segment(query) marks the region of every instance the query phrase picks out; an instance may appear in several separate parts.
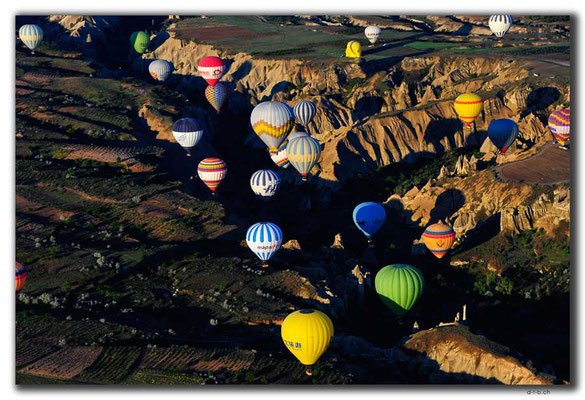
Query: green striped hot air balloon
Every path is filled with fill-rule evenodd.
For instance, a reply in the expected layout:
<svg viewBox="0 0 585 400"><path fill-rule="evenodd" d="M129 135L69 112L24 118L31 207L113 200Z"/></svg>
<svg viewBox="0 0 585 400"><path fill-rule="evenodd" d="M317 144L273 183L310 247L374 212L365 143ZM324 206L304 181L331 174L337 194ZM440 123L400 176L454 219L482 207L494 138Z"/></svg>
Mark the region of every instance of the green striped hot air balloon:
<svg viewBox="0 0 585 400"><path fill-rule="evenodd" d="M421 296L424 288L424 279L422 273L415 267L405 264L395 264L386 266L379 271L375 278L375 289L383 303L393 312L400 317L407 313Z"/></svg>
<svg viewBox="0 0 585 400"><path fill-rule="evenodd" d="M149 35L145 32L141 31L138 31L131 34L130 39L131 46L135 49L134 50L140 54L142 54L147 50L150 43L150 39Z"/></svg>

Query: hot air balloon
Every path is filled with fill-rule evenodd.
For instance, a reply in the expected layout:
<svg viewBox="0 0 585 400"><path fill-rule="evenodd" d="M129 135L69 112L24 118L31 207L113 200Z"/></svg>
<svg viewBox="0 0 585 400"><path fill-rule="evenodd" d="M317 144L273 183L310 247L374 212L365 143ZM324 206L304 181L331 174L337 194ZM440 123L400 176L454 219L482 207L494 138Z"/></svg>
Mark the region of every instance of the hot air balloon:
<svg viewBox="0 0 585 400"><path fill-rule="evenodd" d="M367 27L366 27L364 32L366 37L370 42L372 44L373 44L377 41L379 37L382 29L377 26L369 26Z"/></svg>
<svg viewBox="0 0 585 400"><path fill-rule="evenodd" d="M270 152L275 152L294 126L294 114L291 108L282 102L274 101L259 103L253 110L251 114L250 120L253 130L268 147Z"/></svg>
<svg viewBox="0 0 585 400"><path fill-rule="evenodd" d="M287 155L286 147L288 143L288 140L284 140L278 148L276 152L269 152L271 158L275 164L279 167L283 168L287 168L290 164Z"/></svg>
<svg viewBox="0 0 585 400"><path fill-rule="evenodd" d="M562 146L569 142L570 138L570 109L561 109L553 112L550 116L548 122L549 127L553 136L555 140Z"/></svg>
<svg viewBox="0 0 585 400"><path fill-rule="evenodd" d="M348 58L360 58L362 53L361 45L359 42L355 41L351 41L347 43L345 55Z"/></svg>
<svg viewBox="0 0 585 400"><path fill-rule="evenodd" d="M18 294L23 288L26 282L26 271L25 269L20 263L16 262L16 268L15 266L16 272L16 294Z"/></svg>
<svg viewBox="0 0 585 400"><path fill-rule="evenodd" d="M173 130L172 132L175 139L185 150L190 157L194 148L203 136L203 130L196 119L190 118L181 118L173 124Z"/></svg>
<svg viewBox="0 0 585 400"><path fill-rule="evenodd" d="M461 95L456 98L454 105L455 110L461 120L462 120L469 126L476 119L483 109L483 101L479 95L472 93L467 93Z"/></svg>
<svg viewBox="0 0 585 400"><path fill-rule="evenodd" d="M267 262L280 247L282 243L283 237L282 231L280 229L277 225L269 222L262 222L252 225L248 230L246 236L246 241L249 248L257 255L260 260L265 263L261 266L265 268L269 266Z"/></svg>
<svg viewBox="0 0 585 400"><path fill-rule="evenodd" d="M518 125L513 121L509 119L499 119L492 121L488 127L488 136L494 145L498 148L501 153L505 153L509 147L514 141L518 135Z"/></svg>
<svg viewBox="0 0 585 400"><path fill-rule="evenodd" d="M205 91L205 96L214 109L219 113L220 109L227 98L228 94L228 90L226 84L222 82L219 82L214 86L209 85Z"/></svg>
<svg viewBox="0 0 585 400"><path fill-rule="evenodd" d="M226 66L221 58L214 56L206 56L201 59L198 64L198 71L201 76L206 80L209 85L215 86L224 74L226 70Z"/></svg>
<svg viewBox="0 0 585 400"><path fill-rule="evenodd" d="M287 141L291 142L290 141L298 137L308 137L311 136L306 133L307 132L300 131L292 131L287 138Z"/></svg>
<svg viewBox="0 0 585 400"><path fill-rule="evenodd" d="M293 111L296 118L302 125L306 127L310 123L314 117L316 113L316 105L310 101L303 100L295 104Z"/></svg>
<svg viewBox="0 0 585 400"><path fill-rule="evenodd" d="M313 366L327 349L334 334L334 330L332 322L328 316L320 311L311 309L303 309L290 313L282 323L281 334L283 341L288 350L306 367L306 374L311 376Z"/></svg>
<svg viewBox="0 0 585 400"><path fill-rule="evenodd" d="M280 186L281 180L279 175L275 172L271 170L264 169L255 172L252 176L250 180L250 184L253 192L264 200L268 200L276 194Z"/></svg>
<svg viewBox="0 0 585 400"><path fill-rule="evenodd" d="M303 181L307 181L307 175L320 158L321 152L321 148L319 142L315 139L307 135L305 136L300 136L288 141L287 148L287 152L288 160L301 175Z"/></svg>
<svg viewBox="0 0 585 400"><path fill-rule="evenodd" d="M222 160L218 158L213 157L209 157L201 161L198 166L197 171L200 178L208 187L212 192L214 196L217 188L221 182L225 177L227 173L227 167L226 163Z"/></svg>
<svg viewBox="0 0 585 400"><path fill-rule="evenodd" d="M502 38L510 28L512 26L513 22L512 16L508 15L492 15L489 19L489 27L496 37Z"/></svg>
<svg viewBox="0 0 585 400"><path fill-rule="evenodd" d="M142 54L147 50L150 43L150 39L149 35L145 32L141 31L138 31L131 34L130 39L130 43L133 48L137 53Z"/></svg>
<svg viewBox="0 0 585 400"><path fill-rule="evenodd" d="M368 240L368 243L372 243L372 237L383 225L386 217L386 213L383 206L374 202L363 202L355 207L353 211L353 219L355 224L360 231L362 231Z"/></svg>
<svg viewBox="0 0 585 400"><path fill-rule="evenodd" d="M422 236L423 241L427 248L439 259L443 257L452 247L455 241L456 235L453 229L449 226L440 222L428 226Z"/></svg>
<svg viewBox="0 0 585 400"><path fill-rule="evenodd" d="M393 312L400 317L407 313L421 296L424 288L424 279L422 273L416 267L405 264L394 264L386 266L379 271L375 278L375 288L378 295L384 304Z"/></svg>
<svg viewBox="0 0 585 400"><path fill-rule="evenodd" d="M19 30L19 38L32 52L33 55L34 51L39 44L42 40L44 36L43 31L38 25L32 24L27 24L22 26Z"/></svg>
<svg viewBox="0 0 585 400"><path fill-rule="evenodd" d="M149 65L149 72L152 77L156 80L161 82L166 80L172 73L174 69L174 65L170 62L166 60L153 60Z"/></svg>

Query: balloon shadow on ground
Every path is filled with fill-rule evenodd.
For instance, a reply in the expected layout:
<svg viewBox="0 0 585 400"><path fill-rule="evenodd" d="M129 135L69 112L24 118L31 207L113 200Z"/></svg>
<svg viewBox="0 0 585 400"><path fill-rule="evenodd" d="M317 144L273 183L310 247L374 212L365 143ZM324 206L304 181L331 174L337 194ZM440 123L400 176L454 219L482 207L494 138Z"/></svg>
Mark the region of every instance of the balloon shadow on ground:
<svg viewBox="0 0 585 400"><path fill-rule="evenodd" d="M159 32L151 41L148 48L149 52L152 52L158 49L166 40L170 38L170 36L168 32L164 31L163 32Z"/></svg>
<svg viewBox="0 0 585 400"><path fill-rule="evenodd" d="M450 148L456 148L457 146L454 138L455 134L463 129L463 125L459 119L455 118L449 118L445 119L433 120L428 124L424 134L424 138L425 142L431 142L437 154L442 154L445 150L445 146L440 142L446 138Z"/></svg>
<svg viewBox="0 0 585 400"><path fill-rule="evenodd" d="M358 120L371 116L380 112L384 104L384 100L380 97L376 96L366 96L368 97L363 97L357 101L352 112L352 120Z"/></svg>
<svg viewBox="0 0 585 400"><path fill-rule="evenodd" d="M529 114L546 109L557 101L560 97L560 92L557 88L553 87L543 87L537 89L533 91L527 96L526 103L526 109L521 113L521 118L523 118Z"/></svg>
<svg viewBox="0 0 585 400"><path fill-rule="evenodd" d="M441 220L446 220L459 210L465 203L465 197L462 191L455 189L448 189L437 197L433 210L431 210L429 223L435 223Z"/></svg>

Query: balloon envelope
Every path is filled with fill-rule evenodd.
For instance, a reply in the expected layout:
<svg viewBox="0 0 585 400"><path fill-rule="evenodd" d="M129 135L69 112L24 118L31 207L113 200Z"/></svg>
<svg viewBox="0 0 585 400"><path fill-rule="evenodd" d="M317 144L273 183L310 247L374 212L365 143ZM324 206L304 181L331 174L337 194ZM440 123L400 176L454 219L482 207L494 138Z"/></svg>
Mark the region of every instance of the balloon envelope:
<svg viewBox="0 0 585 400"><path fill-rule="evenodd" d="M222 160L214 157L206 158L200 162L197 169L198 175L202 181L206 184L211 191L214 192L225 177L227 173L227 167L226 163Z"/></svg>
<svg viewBox="0 0 585 400"><path fill-rule="evenodd" d="M411 309L422 294L424 287L424 279L422 274L416 267L405 264L394 264L383 267L376 275L375 280L375 288L377 293L384 304L393 312L399 316L403 316Z"/></svg>
<svg viewBox="0 0 585 400"><path fill-rule="evenodd" d="M559 144L564 145L569 141L570 137L570 109L561 109L553 112L550 116L548 122L549 127L554 138Z"/></svg>
<svg viewBox="0 0 585 400"><path fill-rule="evenodd" d="M32 24L27 24L22 26L19 30L19 38L30 50L34 51L39 44L42 40L44 36L43 30L38 25Z"/></svg>
<svg viewBox="0 0 585 400"><path fill-rule="evenodd" d="M287 155L289 161L305 180L307 175L320 158L321 150L319 142L315 139L307 135L305 136L300 136L288 141L287 148Z"/></svg>
<svg viewBox="0 0 585 400"><path fill-rule="evenodd" d="M381 33L381 29L377 26L369 26L367 27L366 27L364 32L367 39L373 44L377 41Z"/></svg>
<svg viewBox="0 0 585 400"><path fill-rule="evenodd" d="M360 43L356 41L351 41L347 43L346 49L345 56L349 58L360 58L362 53L362 49Z"/></svg>
<svg viewBox="0 0 585 400"><path fill-rule="evenodd" d="M209 85L215 86L224 74L226 70L226 66L221 58L214 56L206 56L201 59L198 64L198 71L202 77L206 80Z"/></svg>
<svg viewBox="0 0 585 400"><path fill-rule="evenodd" d="M150 43L150 39L149 35L145 32L141 31L138 31L131 34L130 39L130 43L133 48L137 53L142 54L147 50Z"/></svg>
<svg viewBox="0 0 585 400"><path fill-rule="evenodd" d="M16 293L17 295L24 286L26 282L26 271L25 269L20 263L16 262Z"/></svg>
<svg viewBox="0 0 585 400"><path fill-rule="evenodd" d="M383 206L374 202L364 202L355 207L353 211L353 220L358 229L363 232L365 236L369 239L381 228L384 223L386 216L385 210Z"/></svg>
<svg viewBox="0 0 585 400"><path fill-rule="evenodd" d="M513 22L512 16L508 15L491 15L488 22L491 30L495 36L499 38L503 37L510 28L512 26Z"/></svg>
<svg viewBox="0 0 585 400"><path fill-rule="evenodd" d="M280 186L281 182L280 176L275 172L271 170L264 169L255 172L252 176L250 180L250 184L253 191L256 195L260 196L263 200L268 200L276 194Z"/></svg>
<svg viewBox="0 0 585 400"><path fill-rule="evenodd" d="M286 147L288 143L288 140L284 140L275 152L269 152L271 158L276 165L281 168L287 168L290 164L289 160L288 159Z"/></svg>
<svg viewBox="0 0 585 400"><path fill-rule="evenodd" d="M248 246L257 256L261 261L268 261L272 256L280 247L282 243L283 237L282 231L280 229L277 225L269 222L263 222L252 225L248 230L246 236L246 241Z"/></svg>
<svg viewBox="0 0 585 400"><path fill-rule="evenodd" d="M153 60L149 65L149 73L155 80L160 81L164 81L170 76L174 69L174 67L172 63L168 61L164 60Z"/></svg>
<svg viewBox="0 0 585 400"><path fill-rule="evenodd" d="M190 155L193 149L201 139L203 135L203 130L197 120L192 118L181 118L174 123L172 132L175 139L187 152Z"/></svg>
<svg viewBox="0 0 585 400"><path fill-rule="evenodd" d="M454 103L454 108L460 119L464 121L467 125L471 125L472 122L476 119L483 109L483 101L479 95L472 93L467 93L461 95L457 97Z"/></svg>
<svg viewBox="0 0 585 400"><path fill-rule="evenodd" d="M205 91L205 95L208 101L217 112L219 112L226 99L227 99L228 93L227 85L223 82L219 82L214 86L208 85Z"/></svg>
<svg viewBox="0 0 585 400"><path fill-rule="evenodd" d="M514 141L518 134L518 125L513 121L509 119L498 119L493 121L492 121L488 127L488 136L494 145L503 153L505 153L509 147Z"/></svg>
<svg viewBox="0 0 585 400"><path fill-rule="evenodd" d="M287 348L303 365L310 366L314 365L320 357L327 349L334 334L334 330L332 322L328 316L320 311L309 309L295 311L288 315L282 323L281 332L281 336L284 343Z"/></svg>
<svg viewBox="0 0 585 400"><path fill-rule="evenodd" d="M292 109L284 103L276 101L271 101L258 104L253 110L250 117L250 121L253 129L260 138L268 147L270 151L275 152L284 140L293 127L294 123L294 115Z"/></svg>
<svg viewBox="0 0 585 400"><path fill-rule="evenodd" d="M296 118L302 125L307 126L311 122L314 117L316 113L316 105L310 101L303 100L295 104L293 111Z"/></svg>
<svg viewBox="0 0 585 400"><path fill-rule="evenodd" d="M423 241L428 249L439 259L443 257L451 248L455 241L456 235L453 229L449 226L443 223L436 223L427 227L422 237Z"/></svg>

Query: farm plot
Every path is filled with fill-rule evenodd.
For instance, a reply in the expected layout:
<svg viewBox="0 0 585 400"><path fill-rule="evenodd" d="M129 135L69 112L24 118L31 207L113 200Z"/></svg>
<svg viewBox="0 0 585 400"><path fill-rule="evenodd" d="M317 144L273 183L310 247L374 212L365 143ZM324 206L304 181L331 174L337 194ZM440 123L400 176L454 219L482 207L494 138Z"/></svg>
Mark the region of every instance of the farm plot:
<svg viewBox="0 0 585 400"><path fill-rule="evenodd" d="M126 377L131 372L131 368L135 365L141 353L141 348L137 347L106 347L102 352L94 364L81 373L76 379L83 382L93 383L112 384L118 383Z"/></svg>
<svg viewBox="0 0 585 400"><path fill-rule="evenodd" d="M58 350L57 341L55 338L47 337L40 337L32 339L20 341L16 341L16 356L15 363L17 368L19 368L36 361Z"/></svg>
<svg viewBox="0 0 585 400"><path fill-rule="evenodd" d="M88 367L94 363L102 351L102 347L76 346L66 347L48 356L41 359L22 369L18 372L34 375L59 379L71 379L78 375Z"/></svg>

